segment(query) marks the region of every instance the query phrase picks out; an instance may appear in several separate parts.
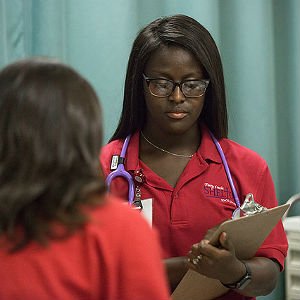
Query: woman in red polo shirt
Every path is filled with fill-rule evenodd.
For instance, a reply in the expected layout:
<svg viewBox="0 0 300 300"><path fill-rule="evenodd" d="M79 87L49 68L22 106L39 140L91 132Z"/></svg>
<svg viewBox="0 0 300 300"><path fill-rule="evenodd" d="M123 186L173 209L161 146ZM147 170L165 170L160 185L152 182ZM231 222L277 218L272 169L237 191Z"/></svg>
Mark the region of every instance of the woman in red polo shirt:
<svg viewBox="0 0 300 300"><path fill-rule="evenodd" d="M116 167L115 159L120 153L126 137L131 135L125 158L125 169L135 178L134 203L146 210L146 215L159 232L171 289L173 290L191 265L186 263L188 254L194 244L198 245L199 252L192 260L194 264L193 268L203 275L217 279L232 289L218 299L251 299L256 296L268 294L275 288L279 274L283 268L287 249L287 241L281 222L275 228L259 249L255 257L245 262L240 261L235 255L229 238L222 234L220 238L220 248L207 245L203 251L203 240L208 230L223 221L230 218L237 207L222 161L210 134L211 132L222 147L228 162L239 199L243 200L248 193L252 193L256 201L267 208L278 206L273 183L267 164L259 155L227 138L227 115L224 82L221 59L215 43L208 31L194 19L183 15L176 15L155 20L141 30L134 42L128 64L125 86L123 108L119 124L108 145L103 147L100 159L106 176ZM128 183L123 177L116 177L111 183L110 188L111 192L127 199L128 195Z"/></svg>
<svg viewBox="0 0 300 300"><path fill-rule="evenodd" d="M52 61L36 59L30 59L11 64L0 72L0 282L0 299L7 300L27 299L50 300L58 299L67 300L99 300L170 299L159 246L155 233L138 212L133 210L112 196L107 196L103 178L99 176L99 152L102 136L102 127L99 103L96 95L89 83L70 67Z"/></svg>

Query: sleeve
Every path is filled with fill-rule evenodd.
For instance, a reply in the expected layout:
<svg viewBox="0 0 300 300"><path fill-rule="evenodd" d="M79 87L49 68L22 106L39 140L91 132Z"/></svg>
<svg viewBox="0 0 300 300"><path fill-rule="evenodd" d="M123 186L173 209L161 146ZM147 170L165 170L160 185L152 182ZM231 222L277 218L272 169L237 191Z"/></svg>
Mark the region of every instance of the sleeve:
<svg viewBox="0 0 300 300"><path fill-rule="evenodd" d="M110 166L112 155L111 151L110 150L110 145L108 144L104 146L103 146L100 153L99 158L100 163L101 167L101 169L105 178L107 177L110 171Z"/></svg>
<svg viewBox="0 0 300 300"><path fill-rule="evenodd" d="M284 261L287 254L288 244L285 232L283 226L282 221L280 220L266 239L258 250L255 256L260 256L267 257L271 259L275 259L279 263L281 271L284 269ZM259 180L257 192L255 198L257 197L256 201L268 208L276 207L278 204L276 197L275 189L271 174L267 165L266 164L258 180Z"/></svg>
<svg viewBox="0 0 300 300"><path fill-rule="evenodd" d="M160 300L170 299L166 275L162 260L161 251L158 241L157 234L139 214L137 211L133 211L132 214L126 223L126 227L123 236L126 237L121 244L122 249L121 250L122 263L120 271L121 280L120 281L120 299L126 300L139 299L162 299Z"/></svg>

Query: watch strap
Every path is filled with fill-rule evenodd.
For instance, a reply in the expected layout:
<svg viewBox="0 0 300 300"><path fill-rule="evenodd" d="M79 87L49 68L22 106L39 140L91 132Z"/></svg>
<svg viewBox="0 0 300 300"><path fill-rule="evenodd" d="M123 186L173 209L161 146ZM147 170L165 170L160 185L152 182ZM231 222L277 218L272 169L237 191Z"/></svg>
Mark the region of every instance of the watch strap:
<svg viewBox="0 0 300 300"><path fill-rule="evenodd" d="M225 284L221 282L224 286L230 289L237 289L241 290L245 288L251 281L252 277L252 274L250 269L247 263L243 261L242 262L245 266L246 272L244 276L236 282L231 284Z"/></svg>

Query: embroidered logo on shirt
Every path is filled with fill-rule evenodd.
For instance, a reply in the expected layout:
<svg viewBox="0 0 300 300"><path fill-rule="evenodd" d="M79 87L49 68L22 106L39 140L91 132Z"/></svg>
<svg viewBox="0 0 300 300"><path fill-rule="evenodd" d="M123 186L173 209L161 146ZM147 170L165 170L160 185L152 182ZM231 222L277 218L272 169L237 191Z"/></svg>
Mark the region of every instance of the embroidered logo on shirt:
<svg viewBox="0 0 300 300"><path fill-rule="evenodd" d="M220 199L221 202L229 203L235 205L235 203L233 200L233 198L232 193L230 188L222 186L220 186L208 183L204 183L204 187L203 187L205 195L210 198L215 198Z"/></svg>

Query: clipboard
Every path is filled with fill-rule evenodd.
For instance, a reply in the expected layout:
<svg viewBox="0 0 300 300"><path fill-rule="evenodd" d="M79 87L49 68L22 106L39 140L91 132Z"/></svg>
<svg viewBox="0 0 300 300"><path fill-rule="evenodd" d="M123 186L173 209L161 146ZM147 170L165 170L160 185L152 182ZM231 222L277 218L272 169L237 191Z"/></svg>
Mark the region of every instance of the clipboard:
<svg viewBox="0 0 300 300"><path fill-rule="evenodd" d="M220 234L225 231L235 246L236 256L240 259L249 259L253 257L258 249L282 217L291 204L284 204L250 216L243 217L233 220L227 220L222 223L214 233L210 240L211 245L216 245ZM191 269L189 269L171 296L173 300L181 300L185 299L194 300L210 300L220 296L226 293L229 290L221 284L218 280L207 277Z"/></svg>

